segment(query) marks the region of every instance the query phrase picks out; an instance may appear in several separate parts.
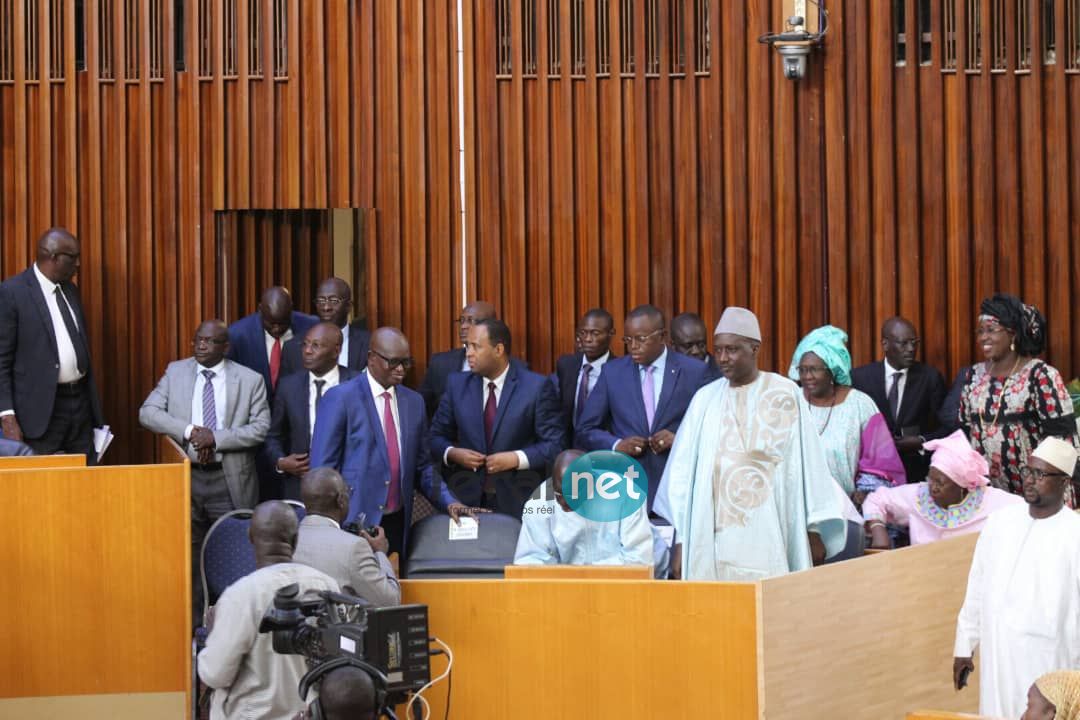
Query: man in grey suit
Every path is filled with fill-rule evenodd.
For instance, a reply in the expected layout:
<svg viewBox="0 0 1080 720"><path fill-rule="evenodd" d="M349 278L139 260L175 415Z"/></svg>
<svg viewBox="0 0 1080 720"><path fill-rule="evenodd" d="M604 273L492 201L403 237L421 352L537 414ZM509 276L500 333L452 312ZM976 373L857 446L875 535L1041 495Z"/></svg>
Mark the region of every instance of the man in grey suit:
<svg viewBox="0 0 1080 720"><path fill-rule="evenodd" d="M142 405L139 415L141 425L151 431L169 436L184 448L191 459L191 519L193 602L197 622L201 613L202 599L201 584L193 581L198 577L201 545L212 522L233 509L255 507L258 494L255 456L269 429L270 415L264 382L259 374L224 357L229 347L227 327L221 320L207 320L199 326L193 340L193 357L169 363L164 375Z"/></svg>
<svg viewBox="0 0 1080 720"><path fill-rule="evenodd" d="M299 537L293 557L294 561L312 566L335 579L343 591L365 599L374 606L400 605L400 586L386 555L389 544L382 528L376 527L374 536L361 529L359 537L341 529L341 524L348 515L351 489L337 471L328 467L321 467L307 473L301 481L301 498L308 512L299 525Z"/></svg>

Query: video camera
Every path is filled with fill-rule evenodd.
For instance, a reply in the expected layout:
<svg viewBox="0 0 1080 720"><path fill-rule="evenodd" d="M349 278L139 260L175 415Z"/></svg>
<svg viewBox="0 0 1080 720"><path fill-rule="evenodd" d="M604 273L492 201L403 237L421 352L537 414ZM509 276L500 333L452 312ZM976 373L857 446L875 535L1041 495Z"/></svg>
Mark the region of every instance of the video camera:
<svg viewBox="0 0 1080 720"><path fill-rule="evenodd" d="M264 614L259 627L259 633L271 632L273 650L280 654L297 654L305 657L309 670L300 683L301 698L306 699L308 688L336 666L351 665L367 671L375 685L379 714L394 718L391 708L404 700L407 692L419 690L430 681L430 674L427 606L418 604L386 607L372 607L363 599L348 595L324 591L318 594L318 599L301 600L298 584L290 584L276 591L273 604Z"/></svg>

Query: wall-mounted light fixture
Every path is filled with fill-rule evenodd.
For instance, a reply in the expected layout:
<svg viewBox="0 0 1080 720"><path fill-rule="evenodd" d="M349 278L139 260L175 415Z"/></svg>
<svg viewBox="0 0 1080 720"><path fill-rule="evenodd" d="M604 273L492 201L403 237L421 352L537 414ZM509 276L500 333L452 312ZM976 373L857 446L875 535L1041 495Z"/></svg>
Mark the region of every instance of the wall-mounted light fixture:
<svg viewBox="0 0 1080 720"><path fill-rule="evenodd" d="M822 0L785 0L784 5L786 27L782 33L768 33L759 37L759 42L774 46L782 59L784 76L792 80L798 80L806 76L807 62L812 50L822 42L828 30L828 13L822 4Z"/></svg>

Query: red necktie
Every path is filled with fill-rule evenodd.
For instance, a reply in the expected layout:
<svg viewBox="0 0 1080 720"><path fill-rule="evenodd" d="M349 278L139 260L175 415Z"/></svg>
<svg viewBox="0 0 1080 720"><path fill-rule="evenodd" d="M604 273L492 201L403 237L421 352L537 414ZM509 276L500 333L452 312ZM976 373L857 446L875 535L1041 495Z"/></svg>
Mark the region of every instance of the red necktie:
<svg viewBox="0 0 1080 720"><path fill-rule="evenodd" d="M390 471L389 480L389 487L386 504L386 512L395 512L401 505L400 474L400 452L397 434L391 406L391 396L388 391L380 394L384 400L383 419Z"/></svg>
<svg viewBox="0 0 1080 720"><path fill-rule="evenodd" d="M276 385L278 380L280 370L281 358L281 345L279 339L275 339L271 350L269 363L270 375L272 389L276 389Z"/></svg>
<svg viewBox="0 0 1080 720"><path fill-rule="evenodd" d="M488 382L489 393L484 410L484 419L485 433L487 444L487 449L490 451L492 444L494 427L497 408L495 391L496 387L495 382Z"/></svg>

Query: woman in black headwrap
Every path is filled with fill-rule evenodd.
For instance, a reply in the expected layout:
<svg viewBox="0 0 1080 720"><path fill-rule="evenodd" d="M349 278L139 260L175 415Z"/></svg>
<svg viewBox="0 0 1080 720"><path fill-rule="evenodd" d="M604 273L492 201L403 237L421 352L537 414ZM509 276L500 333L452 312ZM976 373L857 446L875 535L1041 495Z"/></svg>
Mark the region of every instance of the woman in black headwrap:
<svg viewBox="0 0 1080 720"><path fill-rule="evenodd" d="M1018 494L1023 494L1021 470L1026 464L1030 452L1047 436L1061 437L1080 447L1073 407L1059 371L1036 357L1044 351L1046 342L1046 320L1037 308L1023 303L1012 295L996 294L982 302L976 335L986 360L974 366L961 395L959 419L974 448L983 454L990 466L989 476L993 486Z"/></svg>

